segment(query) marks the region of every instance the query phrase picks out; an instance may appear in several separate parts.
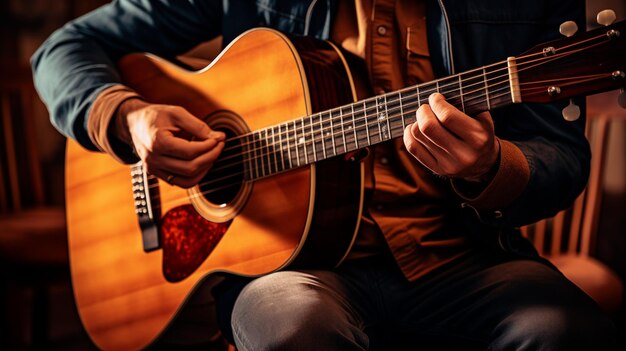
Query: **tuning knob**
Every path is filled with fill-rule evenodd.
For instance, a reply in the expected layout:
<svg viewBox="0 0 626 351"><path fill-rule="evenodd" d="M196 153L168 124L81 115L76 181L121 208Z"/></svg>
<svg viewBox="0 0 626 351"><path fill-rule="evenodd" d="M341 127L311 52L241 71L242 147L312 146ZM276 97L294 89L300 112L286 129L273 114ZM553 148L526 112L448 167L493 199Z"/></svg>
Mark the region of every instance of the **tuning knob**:
<svg viewBox="0 0 626 351"><path fill-rule="evenodd" d="M616 15L614 11L610 9L607 9L602 11L597 14L597 23L601 25L607 26L613 23L616 19Z"/></svg>
<svg viewBox="0 0 626 351"><path fill-rule="evenodd" d="M621 90L620 88L620 93L618 97L618 103L622 108L626 109L626 93L623 87Z"/></svg>
<svg viewBox="0 0 626 351"><path fill-rule="evenodd" d="M559 32L563 35L567 37L571 37L573 35L577 32L578 28L577 24L573 21L566 21L561 24L559 28Z"/></svg>
<svg viewBox="0 0 626 351"><path fill-rule="evenodd" d="M570 102L569 105L565 107L562 111L562 115L565 120L571 122L571 121L575 121L579 118L581 113L580 111L580 107L573 103L573 102L570 98Z"/></svg>

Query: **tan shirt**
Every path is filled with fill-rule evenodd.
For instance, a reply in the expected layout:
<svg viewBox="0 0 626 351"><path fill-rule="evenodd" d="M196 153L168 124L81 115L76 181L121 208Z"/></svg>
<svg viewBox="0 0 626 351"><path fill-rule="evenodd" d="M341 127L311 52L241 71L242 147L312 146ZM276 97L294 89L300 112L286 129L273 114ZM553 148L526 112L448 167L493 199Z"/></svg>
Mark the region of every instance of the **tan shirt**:
<svg viewBox="0 0 626 351"><path fill-rule="evenodd" d="M500 166L493 180L477 195L470 197L462 192L461 183L435 176L416 161L406 150L400 138L373 147L369 156L364 160L366 167L366 206L355 245L349 257L353 259L391 252L407 279L413 280L459 257L469 249L462 226L454 215L463 200L478 208L495 209L508 205L523 191L529 179L529 166L523 153L512 143L501 140ZM341 0L330 38L344 49L365 60L371 86L376 93L395 90L434 78L429 56L426 34L425 1L399 0ZM101 149L122 162L125 156L115 154L106 136L107 128L117 108L122 101L138 95L123 86L116 86L103 91L96 100L90 112L88 128L92 141Z"/></svg>

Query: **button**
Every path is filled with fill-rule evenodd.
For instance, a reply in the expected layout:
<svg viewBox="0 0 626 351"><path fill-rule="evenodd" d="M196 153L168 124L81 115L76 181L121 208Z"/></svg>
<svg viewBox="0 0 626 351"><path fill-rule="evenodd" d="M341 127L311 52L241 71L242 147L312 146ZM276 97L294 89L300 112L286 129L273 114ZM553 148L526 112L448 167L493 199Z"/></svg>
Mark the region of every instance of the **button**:
<svg viewBox="0 0 626 351"><path fill-rule="evenodd" d="M382 163L380 164L387 165L389 161L388 160L386 157L381 157L380 162Z"/></svg>
<svg viewBox="0 0 626 351"><path fill-rule="evenodd" d="M377 31L379 35L383 36L386 35L387 31L387 28L385 26L381 25L377 27Z"/></svg>

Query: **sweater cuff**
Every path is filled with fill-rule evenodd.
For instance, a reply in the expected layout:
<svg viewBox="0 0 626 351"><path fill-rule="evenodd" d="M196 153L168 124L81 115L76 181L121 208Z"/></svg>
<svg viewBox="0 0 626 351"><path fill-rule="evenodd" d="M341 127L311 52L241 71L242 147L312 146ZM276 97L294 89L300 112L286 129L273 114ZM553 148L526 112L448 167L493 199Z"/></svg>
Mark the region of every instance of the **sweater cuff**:
<svg viewBox="0 0 626 351"><path fill-rule="evenodd" d="M456 193L465 201L478 209L496 209L506 207L519 197L526 187L530 177L530 168L527 159L520 149L513 143L503 140L499 140L500 144L500 163L497 171L494 177L489 184L477 194L472 194L467 188L464 180L452 180L452 186Z"/></svg>
<svg viewBox="0 0 626 351"><path fill-rule="evenodd" d="M120 85L114 85L102 91L97 97L93 104L88 116L88 123L87 127L89 136L91 140L98 149L110 155L120 163L129 164L138 162L139 158L135 155L131 146L127 145L110 133L110 126L120 105L126 100L134 98L141 98L138 94L126 86Z"/></svg>

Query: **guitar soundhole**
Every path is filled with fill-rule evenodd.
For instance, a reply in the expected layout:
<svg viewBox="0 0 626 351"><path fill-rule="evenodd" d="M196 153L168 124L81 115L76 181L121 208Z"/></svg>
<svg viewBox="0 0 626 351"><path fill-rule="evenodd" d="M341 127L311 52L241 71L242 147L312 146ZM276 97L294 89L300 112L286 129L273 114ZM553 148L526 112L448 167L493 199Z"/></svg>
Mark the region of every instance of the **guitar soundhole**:
<svg viewBox="0 0 626 351"><path fill-rule="evenodd" d="M221 154L205 177L199 183L200 192L205 199L214 204L220 206L224 206L232 202L240 192L244 179L244 165L242 155L242 150L241 139L234 138L236 135L231 129L218 129L225 133L227 141Z"/></svg>

